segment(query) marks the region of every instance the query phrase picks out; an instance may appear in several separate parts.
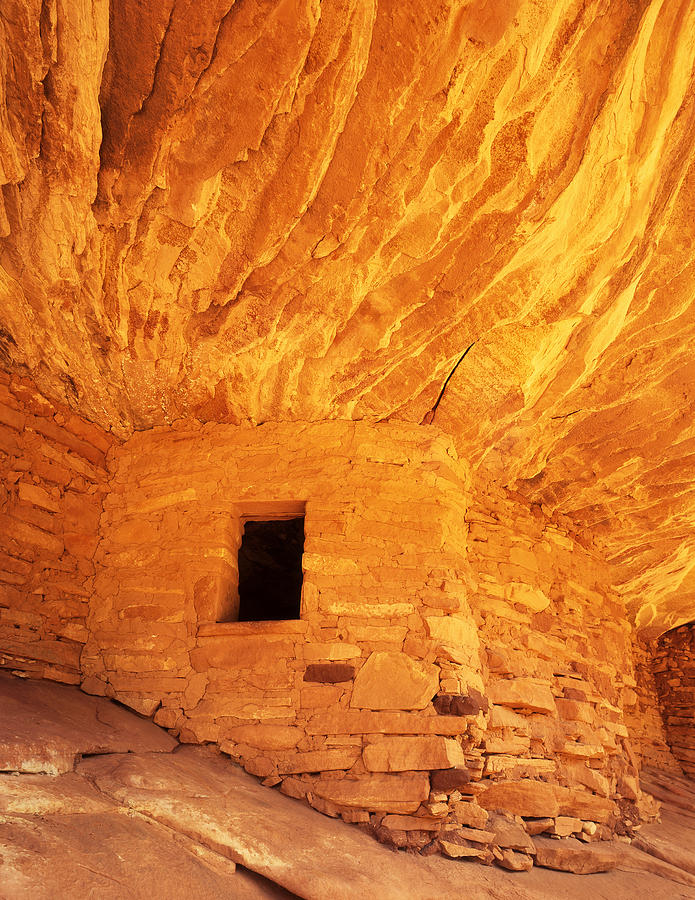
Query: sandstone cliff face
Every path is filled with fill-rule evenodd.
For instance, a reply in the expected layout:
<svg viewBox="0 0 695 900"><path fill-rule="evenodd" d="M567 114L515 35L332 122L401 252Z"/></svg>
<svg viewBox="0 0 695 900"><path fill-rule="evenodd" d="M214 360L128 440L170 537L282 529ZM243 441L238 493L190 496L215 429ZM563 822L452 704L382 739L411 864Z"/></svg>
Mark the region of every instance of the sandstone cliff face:
<svg viewBox="0 0 695 900"><path fill-rule="evenodd" d="M0 234L0 353L8 367L30 372L44 392L120 435L184 417L233 423L334 418L423 420L466 347L475 344L450 380L436 412L436 423L456 436L460 454L600 539L634 618L649 633L691 618L695 600L695 505L688 485L693 453L694 222L695 7L686 0L627 2L405 3L334 0L143 2L9 0L0 13Z"/></svg>

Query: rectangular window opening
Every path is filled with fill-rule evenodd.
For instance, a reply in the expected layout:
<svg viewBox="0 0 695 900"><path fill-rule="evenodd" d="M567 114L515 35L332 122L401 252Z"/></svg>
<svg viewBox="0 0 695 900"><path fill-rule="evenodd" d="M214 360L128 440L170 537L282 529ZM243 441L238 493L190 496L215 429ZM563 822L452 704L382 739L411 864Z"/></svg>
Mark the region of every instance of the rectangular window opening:
<svg viewBox="0 0 695 900"><path fill-rule="evenodd" d="M304 515L285 516L278 518L244 518L242 539L238 554L239 588L239 608L238 621L246 622L300 619L301 597L303 580L302 559L304 548Z"/></svg>

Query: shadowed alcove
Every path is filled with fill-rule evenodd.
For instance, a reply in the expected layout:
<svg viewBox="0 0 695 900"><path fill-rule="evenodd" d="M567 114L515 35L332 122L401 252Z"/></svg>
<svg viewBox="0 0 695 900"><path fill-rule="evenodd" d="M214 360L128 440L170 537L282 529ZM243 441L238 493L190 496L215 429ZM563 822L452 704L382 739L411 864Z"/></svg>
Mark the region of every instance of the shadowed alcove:
<svg viewBox="0 0 695 900"><path fill-rule="evenodd" d="M304 516L287 519L245 522L238 558L239 576L239 621L262 621L299 619L302 583L302 557L304 546Z"/></svg>

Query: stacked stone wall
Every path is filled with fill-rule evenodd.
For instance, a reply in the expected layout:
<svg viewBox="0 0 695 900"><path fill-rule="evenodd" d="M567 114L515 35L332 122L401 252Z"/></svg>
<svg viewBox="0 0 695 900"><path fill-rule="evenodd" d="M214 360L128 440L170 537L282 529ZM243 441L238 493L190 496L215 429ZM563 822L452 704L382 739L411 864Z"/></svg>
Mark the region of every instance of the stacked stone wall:
<svg viewBox="0 0 695 900"><path fill-rule="evenodd" d="M478 635L467 601L470 579L465 550L465 504L469 473L446 439L430 428L338 422L315 425L267 425L256 428L208 426L190 431L155 431L137 435L113 452L111 491L105 501L94 596L88 622L89 638L82 658L85 689L117 698L176 732L184 742L213 741L253 773L327 812L365 821L371 813L411 814L430 799L430 770L465 769L485 721L475 697L482 697ZM220 622L213 620L235 582L241 517L246 510L306 502L302 619L282 622ZM438 706L452 712L449 697L459 702L452 714L439 715Z"/></svg>
<svg viewBox="0 0 695 900"><path fill-rule="evenodd" d="M498 861L512 869L531 865L532 835L577 836L590 841L627 828L655 812L638 787L641 762L676 764L662 738L654 682L644 675L646 651L637 644L602 557L565 521L471 473L446 436L431 427L345 422L269 424L255 428L190 424L136 434L123 444L40 397L28 384L6 378L0 382L0 435L3 467L0 629L2 666L81 684L88 691L115 698L170 729L185 742L213 742L252 773L327 814L363 823L391 844ZM236 622L237 559L244 519L305 508L304 584L300 619L280 622ZM688 689L689 669L677 675Z"/></svg>
<svg viewBox="0 0 695 900"><path fill-rule="evenodd" d="M587 542L573 532L567 519L549 518L539 506L530 505L523 497L477 480L466 518L469 525L469 559L478 587L469 600L479 626L486 692L491 704L487 731L480 748L482 772L480 802L488 806L492 800L526 817L572 815L575 830L581 831L581 819L607 822L620 808L623 825L636 822L652 811L638 788L639 760L626 726L626 712L634 709L638 701L632 658L631 629L620 600L611 588L608 567Z"/></svg>
<svg viewBox="0 0 695 900"><path fill-rule="evenodd" d="M660 697L661 709L665 725L667 740L683 771L691 777L695 777L695 622L678 627L661 636L654 646L652 669Z"/></svg>
<svg viewBox="0 0 695 900"><path fill-rule="evenodd" d="M105 456L113 443L111 436L62 407L46 401L27 380L0 373L0 667L27 674L72 683L80 682L80 653L87 636L86 623L94 573L93 556L97 545L99 519L106 488Z"/></svg>
<svg viewBox="0 0 695 900"><path fill-rule="evenodd" d="M666 732L659 693L653 671L654 659L654 644L648 644L636 637L633 643L633 658L635 669L637 701L634 706L625 708L625 719L641 769L651 768L682 775L681 766L671 751Z"/></svg>

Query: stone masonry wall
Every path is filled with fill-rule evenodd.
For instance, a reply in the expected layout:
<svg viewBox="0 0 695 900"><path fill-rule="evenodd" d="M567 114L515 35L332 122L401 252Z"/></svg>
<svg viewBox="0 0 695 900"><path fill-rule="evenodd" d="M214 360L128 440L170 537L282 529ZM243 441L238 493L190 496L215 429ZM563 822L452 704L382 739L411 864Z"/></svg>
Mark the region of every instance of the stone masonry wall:
<svg viewBox="0 0 695 900"><path fill-rule="evenodd" d="M113 452L111 492L105 501L94 596L88 621L89 637L82 659L86 690L117 698L178 733L182 741L214 741L248 770L326 812L364 821L373 813L411 814L430 798L430 770L466 769L468 749L479 741L484 718L474 698L482 691L477 630L466 600L470 578L466 561L464 516L469 473L446 439L433 428L338 422L313 425L266 425L256 428L207 426L191 430L159 430L138 434ZM270 502L290 503L306 501L302 619L282 622L216 622L235 586L241 515ZM451 714L438 714L447 697L469 698Z"/></svg>
<svg viewBox="0 0 695 900"><path fill-rule="evenodd" d="M337 422L236 428L210 425L139 433L110 454L111 491L104 504L87 641L82 658L85 690L116 697L191 742L215 742L249 771L329 814L369 824L381 839L400 846L426 848L435 836L444 852L490 859L496 810L522 817L531 833L607 835L610 828L625 829L654 811L638 789L638 761L622 713L638 704L631 655L631 629L609 584L608 567L569 530L520 497L472 480L447 439L432 428ZM283 622L224 622L233 606L242 515L306 502L302 618Z"/></svg>
<svg viewBox="0 0 695 900"><path fill-rule="evenodd" d="M466 516L469 527L469 559L478 585L469 602L479 625L486 693L491 703L488 728L481 749L481 804L489 806L492 800L523 816L556 818L547 828L553 834L559 813L574 820L562 826L581 833L584 818L604 823L620 808L624 826L652 812L638 787L638 760L625 724L624 711L635 706L637 699L631 649L631 629L618 598L611 589L607 565L571 531L569 521L548 518L543 510L519 496L478 481Z"/></svg>
<svg viewBox="0 0 695 900"><path fill-rule="evenodd" d="M432 427L344 422L273 424L252 428L192 424L135 434L125 445L41 398L27 383L0 378L0 456L4 485L0 505L0 665L70 682L127 704L190 742L214 742L254 775L328 814L364 823L384 841L425 851L430 847L522 869L533 864L529 835L577 836L590 841L627 828L655 812L638 788L641 759L678 766L662 739L654 683L633 670L644 662L602 559L563 521L470 473L447 438ZM245 517L259 518L305 509L304 581L300 619L280 622L232 622L237 604L237 556ZM687 658L677 687L688 686ZM670 724L683 733L682 709Z"/></svg>
<svg viewBox="0 0 695 900"><path fill-rule="evenodd" d="M80 652L87 635L86 620L94 572L92 558L96 547L99 517L106 488L105 456L113 442L111 436L67 410L47 401L26 381L0 372L0 667L37 676L72 683L80 682Z"/></svg>
<svg viewBox="0 0 695 900"><path fill-rule="evenodd" d="M669 744L664 723L664 714L653 670L653 646L635 637L633 644L633 659L635 667L637 703L632 707L625 709L625 719L641 769L652 768L676 774L683 774L681 766L673 754Z"/></svg>
<svg viewBox="0 0 695 900"><path fill-rule="evenodd" d="M695 624L691 623L679 627L661 636L655 644L652 667L660 697L662 713L665 722L667 738L673 754L687 775L695 778Z"/></svg>

